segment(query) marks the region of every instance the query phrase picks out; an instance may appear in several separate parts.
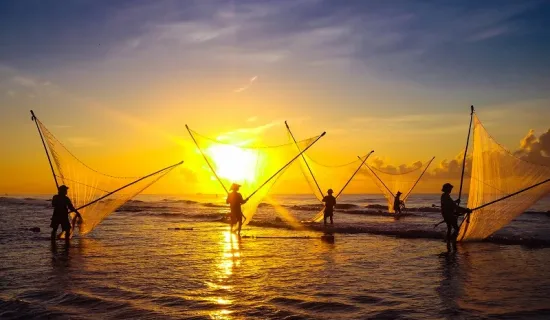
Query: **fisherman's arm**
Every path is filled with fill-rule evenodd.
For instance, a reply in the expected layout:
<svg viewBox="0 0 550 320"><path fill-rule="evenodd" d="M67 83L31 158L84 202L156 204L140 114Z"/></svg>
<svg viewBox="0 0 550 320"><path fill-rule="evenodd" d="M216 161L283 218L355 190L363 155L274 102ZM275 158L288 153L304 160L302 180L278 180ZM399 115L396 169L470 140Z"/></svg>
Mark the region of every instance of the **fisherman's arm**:
<svg viewBox="0 0 550 320"><path fill-rule="evenodd" d="M76 215L81 219L82 219L82 217L76 208L75 208L70 199L68 199L68 202L67 206L70 211L71 212L75 212Z"/></svg>
<svg viewBox="0 0 550 320"><path fill-rule="evenodd" d="M458 215L462 215L471 213L472 211L471 209L463 207L461 207L457 205L455 209L455 211L457 214Z"/></svg>

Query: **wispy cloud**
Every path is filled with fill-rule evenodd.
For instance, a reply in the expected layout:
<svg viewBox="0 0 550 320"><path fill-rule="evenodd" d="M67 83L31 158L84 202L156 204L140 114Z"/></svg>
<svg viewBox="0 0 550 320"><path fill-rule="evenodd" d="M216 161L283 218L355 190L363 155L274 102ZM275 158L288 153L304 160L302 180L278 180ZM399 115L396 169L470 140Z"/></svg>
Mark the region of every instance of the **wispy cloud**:
<svg viewBox="0 0 550 320"><path fill-rule="evenodd" d="M89 137L70 137L66 140L74 147L78 147L76 148L83 147L95 147L103 145L100 142L93 138Z"/></svg>
<svg viewBox="0 0 550 320"><path fill-rule="evenodd" d="M13 82L20 85L25 87L29 87L33 88L38 86L40 84L35 79L28 77L19 75L12 78Z"/></svg>
<svg viewBox="0 0 550 320"><path fill-rule="evenodd" d="M490 28L486 30L484 30L476 34L475 34L468 39L471 41L479 41L488 39L500 36L505 34L511 29L507 26L497 26L499 27Z"/></svg>
<svg viewBox="0 0 550 320"><path fill-rule="evenodd" d="M236 93L239 93L244 91L250 88L254 82L255 82L258 77L259 76L254 76L249 80L248 84L233 91Z"/></svg>
<svg viewBox="0 0 550 320"><path fill-rule="evenodd" d="M218 140L232 143L237 142L241 144L249 145L254 144L259 141L262 141L261 145L266 145L262 140L267 137L267 131L276 129L280 132L287 132L283 129L285 120L281 119L276 119L269 122L256 126L240 128L220 134L217 138ZM309 118L302 117L298 117L294 118L287 119L290 123L297 124L301 123ZM274 143L280 144L281 140Z"/></svg>

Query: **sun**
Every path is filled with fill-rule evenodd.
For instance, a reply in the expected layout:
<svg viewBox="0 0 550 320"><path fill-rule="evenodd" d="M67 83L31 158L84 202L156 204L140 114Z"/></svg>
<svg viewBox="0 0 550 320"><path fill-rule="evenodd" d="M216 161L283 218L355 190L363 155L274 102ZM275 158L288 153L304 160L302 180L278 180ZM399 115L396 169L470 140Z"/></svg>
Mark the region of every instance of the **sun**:
<svg viewBox="0 0 550 320"><path fill-rule="evenodd" d="M206 153L213 161L213 165L217 174L220 178L229 180L231 182L242 184L255 182L256 178L256 174L255 170L258 158L258 156L255 152L230 145L215 145L206 149Z"/></svg>

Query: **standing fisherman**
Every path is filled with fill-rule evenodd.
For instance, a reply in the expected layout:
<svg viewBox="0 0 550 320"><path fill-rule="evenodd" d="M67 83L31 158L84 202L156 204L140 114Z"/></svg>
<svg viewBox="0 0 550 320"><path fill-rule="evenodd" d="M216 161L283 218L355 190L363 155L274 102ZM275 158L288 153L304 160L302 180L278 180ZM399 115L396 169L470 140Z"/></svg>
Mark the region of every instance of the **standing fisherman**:
<svg viewBox="0 0 550 320"><path fill-rule="evenodd" d="M454 186L449 183L445 183L442 188L441 203L441 212L445 222L447 226L447 247L448 251L451 251L451 242L453 247L456 251L456 239L458 235L459 230L458 223L458 216L465 213L471 213L472 210L465 208L459 206L457 201L452 200L450 194ZM450 230L454 230L452 234Z"/></svg>
<svg viewBox="0 0 550 320"><path fill-rule="evenodd" d="M327 193L329 194L322 199L323 200L321 201L325 203L324 214L324 224L325 226L327 222L327 218L330 218L330 223L332 226L333 222L333 215L334 209L336 205L336 198L331 194L333 194L333 190L332 189L328 189Z"/></svg>
<svg viewBox="0 0 550 320"><path fill-rule="evenodd" d="M57 230L59 225L61 225L62 229L65 233L65 241L69 243L71 230L71 225L69 221L69 213L74 212L79 219L82 219L81 215L74 207L71 201L67 195L68 187L62 184L58 189L58 194L52 197L52 206L54 207L54 211L51 219L51 223L50 227L52 228L51 239L53 241L55 241Z"/></svg>
<svg viewBox="0 0 550 320"><path fill-rule="evenodd" d="M399 216L400 215L401 215L402 206L404 206L404 203L401 199L400 201L400 196L403 194L399 191L398 191L395 196L394 201L393 207L394 207L395 214Z"/></svg>
<svg viewBox="0 0 550 320"><path fill-rule="evenodd" d="M226 201L227 204L230 204L230 219L231 229L233 232L233 227L235 223L238 223L238 235L240 236L243 220L245 218L242 212L241 205L246 203L248 201L243 199L242 195L238 191L241 185L233 183L231 187L232 192L228 194Z"/></svg>

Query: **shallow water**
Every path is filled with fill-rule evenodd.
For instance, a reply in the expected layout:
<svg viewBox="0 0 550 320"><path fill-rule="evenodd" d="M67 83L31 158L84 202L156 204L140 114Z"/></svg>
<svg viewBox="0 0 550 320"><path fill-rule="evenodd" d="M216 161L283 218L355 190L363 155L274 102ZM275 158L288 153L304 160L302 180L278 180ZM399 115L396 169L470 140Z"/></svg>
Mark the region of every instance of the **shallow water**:
<svg viewBox="0 0 550 320"><path fill-rule="evenodd" d="M441 239L409 239L360 233L336 233L334 244L321 241L319 232L247 226L242 233L249 237L239 240L227 232L228 225L213 220L226 209L213 206L204 206L203 202L216 203L210 199L198 199L199 203L167 201L152 197L140 197L147 202L133 202L128 210L113 214L89 235L75 238L67 248L62 241L51 247L48 228L51 211L44 200L0 201L0 318L56 318L87 319L110 318L169 319L345 319L384 318L392 319L483 318L547 319L550 315L550 249L530 249L523 246L488 243L469 243L460 245L456 254L448 254ZM340 213L335 223L354 225L361 224L369 225L380 224L380 228L409 229L411 225L421 229L439 218L432 213L423 213L396 221L387 217ZM502 231L504 235L519 237L523 234L543 236L550 230L543 223L547 217L539 214L526 214ZM284 198L290 214L297 216L312 216L316 212L292 209L293 205L308 202L298 198ZM254 221L274 220L274 209L263 205ZM40 234L22 230L31 226L42 227ZM188 230L170 230L179 226Z"/></svg>

